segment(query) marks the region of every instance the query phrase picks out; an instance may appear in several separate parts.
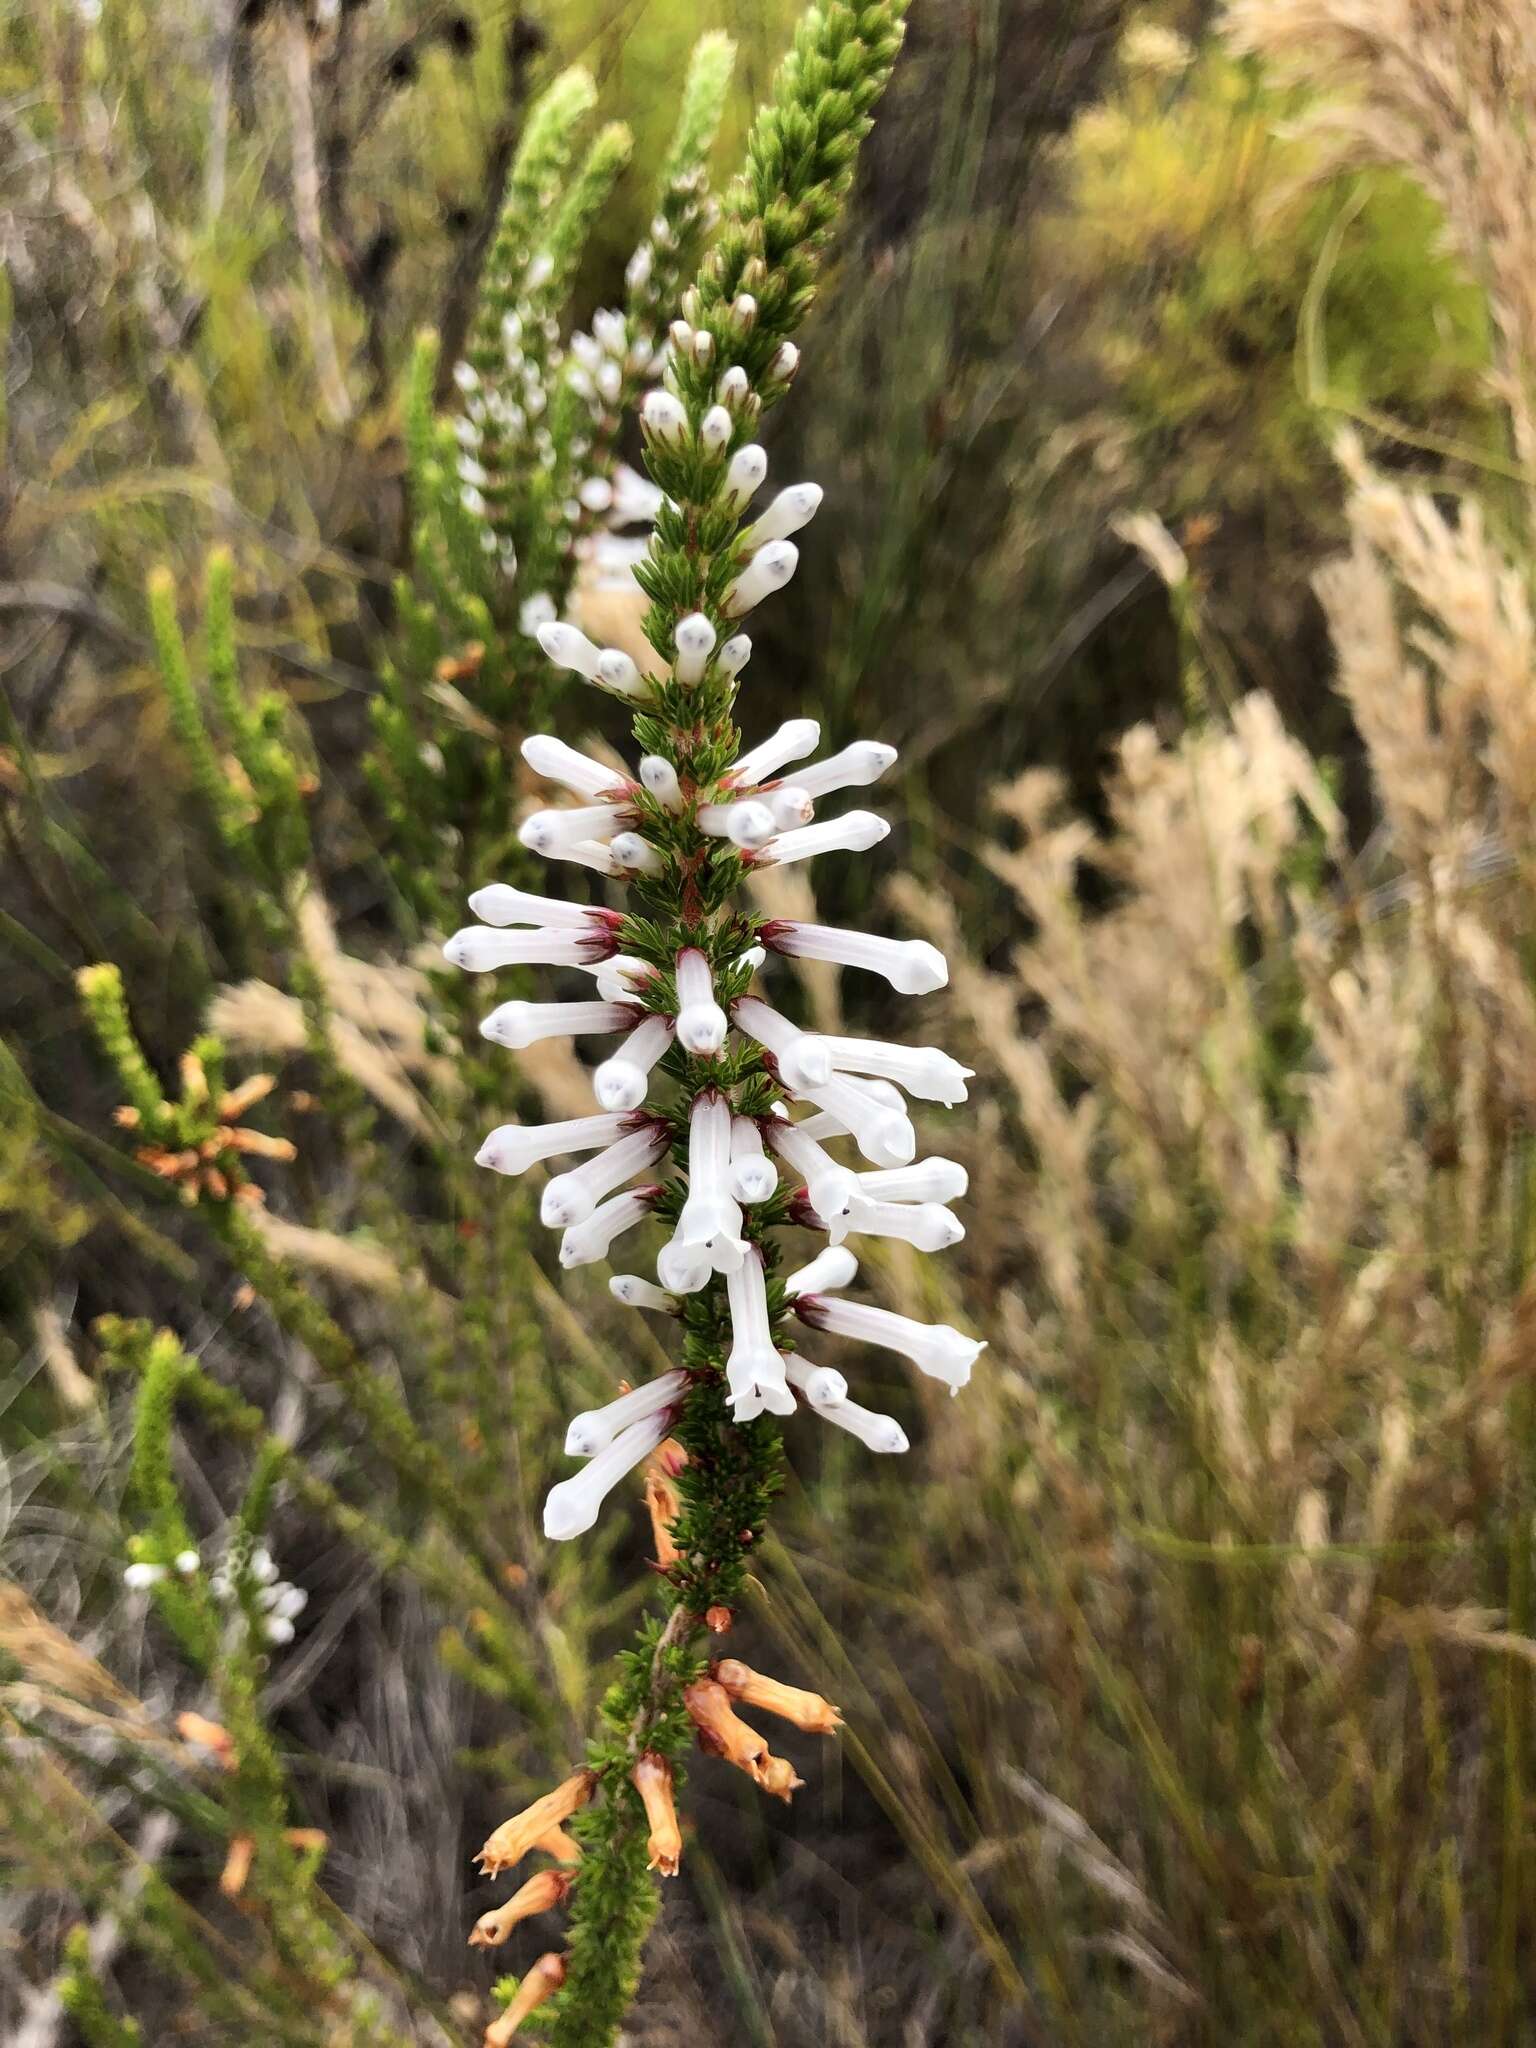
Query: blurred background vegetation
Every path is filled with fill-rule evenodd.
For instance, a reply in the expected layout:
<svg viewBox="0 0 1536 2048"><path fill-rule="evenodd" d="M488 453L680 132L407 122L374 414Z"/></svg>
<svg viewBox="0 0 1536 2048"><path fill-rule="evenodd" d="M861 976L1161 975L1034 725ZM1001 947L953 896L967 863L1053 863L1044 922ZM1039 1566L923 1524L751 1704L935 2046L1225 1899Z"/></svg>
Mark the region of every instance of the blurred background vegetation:
<svg viewBox="0 0 1536 2048"><path fill-rule="evenodd" d="M815 900L829 921L911 922L951 950L950 1024L978 1069L970 1107L926 1134L973 1171L970 1236L945 1277L895 1255L877 1266L886 1299L966 1317L992 1344L964 1401L881 1386L916 1448L879 1462L790 1435L795 1477L740 1632L843 1704L848 1737L782 1817L702 1764L689 1783L689 1849L650 1954L635 2043L1511 2044L1532 2038L1535 1391L1532 1376L1536 716L1530 618L1536 16L1526 0L1390 10L1364 30L1329 0L1135 6L1106 0L914 0L908 42L769 448L775 476L826 487L797 579L764 620L742 698L749 736L796 710L903 749L901 873L824 862ZM490 1066L429 944L516 817L516 741L555 691L511 611L443 608L420 486L530 103L571 62L634 142L573 269L567 323L622 301L697 38L723 28L738 54L708 173L722 187L798 10L737 0L342 0L41 0L0 24L0 245L5 374L0 523L0 1708L1 2032L17 2044L473 2040L502 1964L463 1947L487 1896L466 1860L488 1825L572 1758L646 1590L640 1513L553 1555L531 1519L567 1413L663 1355L593 1280L552 1274L524 1192L484 1186L468 1159L492 1111L579 1113L587 1094L575 1059ZM309 1600L284 1646L195 1587L125 1592L124 1566L186 1547L247 1562L263 1545ZM260 1208L192 1187L173 1162L250 1114ZM137 1155L103 1041L130 1021L150 1061ZM234 1732L237 1769L177 1733L189 1711ZM813 973L798 1000L825 1022L843 996Z"/></svg>

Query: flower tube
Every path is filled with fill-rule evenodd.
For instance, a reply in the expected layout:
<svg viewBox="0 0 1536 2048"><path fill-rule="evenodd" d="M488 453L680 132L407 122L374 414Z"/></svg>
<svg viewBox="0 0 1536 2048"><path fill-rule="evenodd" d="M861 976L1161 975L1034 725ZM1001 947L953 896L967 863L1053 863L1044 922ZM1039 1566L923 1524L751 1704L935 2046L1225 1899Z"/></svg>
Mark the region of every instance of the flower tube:
<svg viewBox="0 0 1536 2048"><path fill-rule="evenodd" d="M739 758L727 773L732 786L739 789L751 788L770 780L788 763L802 759L820 744L821 728L816 719L802 718L786 721L766 740Z"/></svg>
<svg viewBox="0 0 1536 2048"><path fill-rule="evenodd" d="M845 1214L829 1222L829 1234L836 1245L849 1234L877 1236L906 1242L921 1251L932 1253L948 1249L962 1241L966 1233L963 1223L947 1208L937 1203L900 1203L869 1200L860 1195Z"/></svg>
<svg viewBox="0 0 1536 2048"><path fill-rule="evenodd" d="M569 849L589 841L601 842L612 835L632 813L627 803L594 805L536 811L525 818L518 831L519 842L532 850L549 857L563 857Z"/></svg>
<svg viewBox="0 0 1536 2048"><path fill-rule="evenodd" d="M948 970L942 954L926 941L902 941L789 920L776 920L761 929L760 937L770 948L788 956L823 961L835 965L860 968L882 975L899 994L928 994L947 985Z"/></svg>
<svg viewBox="0 0 1536 2048"><path fill-rule="evenodd" d="M609 1279L609 1290L613 1297L627 1306L647 1311L672 1314L677 1308L675 1298L658 1286L640 1276L631 1274L616 1274Z"/></svg>
<svg viewBox="0 0 1536 2048"><path fill-rule="evenodd" d="M823 821L781 832L759 857L765 864L786 865L833 851L865 851L882 841L891 832L889 822L873 812L855 810L838 819Z"/></svg>
<svg viewBox="0 0 1536 2048"><path fill-rule="evenodd" d="M611 1111L636 1109L644 1102L652 1069L671 1043L674 1033L674 1021L669 1017L653 1013L635 1026L617 1054L597 1068L593 1076L593 1092L600 1106ZM628 1013L632 1020L637 1013L631 1008Z"/></svg>
<svg viewBox="0 0 1536 2048"><path fill-rule="evenodd" d="M587 932L595 925L618 923L613 913L555 899L545 898L504 884L492 883L474 891L467 900L471 909L484 925L499 927L525 925L555 928L570 931Z"/></svg>
<svg viewBox="0 0 1536 2048"><path fill-rule="evenodd" d="M565 1441L566 1455L578 1457L590 1457L607 1446L614 1437L633 1424L676 1407L686 1389L687 1377L683 1371L675 1370L618 1397L602 1408L578 1414L569 1424Z"/></svg>
<svg viewBox="0 0 1536 2048"><path fill-rule="evenodd" d="M696 821L702 831L717 837L726 837L745 850L754 850L765 846L778 829L773 812L766 804L749 800L722 804L701 805L696 814Z"/></svg>
<svg viewBox="0 0 1536 2048"><path fill-rule="evenodd" d="M956 1392L968 1382L972 1365L986 1345L947 1325L928 1325L872 1305L803 1294L794 1302L798 1316L813 1327L889 1349L907 1357L924 1373L943 1382Z"/></svg>
<svg viewBox="0 0 1536 2048"><path fill-rule="evenodd" d="M969 1175L959 1162L935 1156L903 1168L867 1171L856 1175L861 1195L873 1200L932 1202L946 1203L963 1197L968 1191Z"/></svg>
<svg viewBox="0 0 1536 2048"><path fill-rule="evenodd" d="M814 763L796 773L795 782L814 800L846 787L870 786L894 764L899 750L885 743L872 741L857 741L820 763Z"/></svg>
<svg viewBox="0 0 1536 2048"><path fill-rule="evenodd" d="M757 997L743 996L732 1003L731 1020L737 1027L773 1053L785 1086L798 1092L809 1086L824 1086L833 1079L833 1061L822 1037L801 1030Z"/></svg>
<svg viewBox="0 0 1536 2048"><path fill-rule="evenodd" d="M481 1036L510 1049L523 1049L546 1038L607 1033L633 1028L639 1013L632 1005L600 1001L535 1003L514 1000L500 1005L480 1022Z"/></svg>
<svg viewBox="0 0 1536 2048"><path fill-rule="evenodd" d="M616 1239L649 1216L661 1191L658 1186L649 1186L619 1194L595 1207L590 1214L564 1231L559 1252L561 1266L568 1269L606 1259Z"/></svg>
<svg viewBox="0 0 1536 2048"><path fill-rule="evenodd" d="M519 1174L535 1163L563 1154L590 1150L609 1145L624 1136L630 1120L624 1115L604 1114L540 1125L502 1125L489 1133L476 1156L477 1163L503 1174Z"/></svg>
<svg viewBox="0 0 1536 2048"><path fill-rule="evenodd" d="M840 1215L849 1207L857 1192L857 1176L832 1158L803 1126L775 1119L764 1127L766 1142L804 1179L813 1208L825 1220Z"/></svg>
<svg viewBox="0 0 1536 2048"><path fill-rule="evenodd" d="M541 1197L541 1220L552 1229L581 1223L591 1216L599 1200L654 1163L666 1149L669 1141L666 1126L647 1119L640 1128L631 1130L582 1165L548 1181Z"/></svg>
<svg viewBox="0 0 1536 2048"><path fill-rule="evenodd" d="M848 1286L856 1276L859 1267L856 1257L843 1246L828 1246L807 1264L787 1277L782 1283L784 1295L791 1299L800 1294L814 1294Z"/></svg>
<svg viewBox="0 0 1536 2048"><path fill-rule="evenodd" d="M679 1040L688 1050L700 1054L712 1054L719 1051L724 1044L728 1028L726 1016L714 999L713 981L708 959L701 950L689 947L677 955L675 976L678 1006L676 1027Z"/></svg>
<svg viewBox="0 0 1536 2048"><path fill-rule="evenodd" d="M754 1118L737 1115L732 1118L730 1159L731 1171L730 1185L733 1198L746 1205L757 1205L769 1199L778 1188L779 1180L777 1172L765 1154L761 1132Z"/></svg>
<svg viewBox="0 0 1536 2048"><path fill-rule="evenodd" d="M796 1352L784 1355L786 1375L791 1386L804 1394L807 1401L814 1409L846 1402L849 1392L848 1383L844 1375L834 1369L815 1365Z"/></svg>
<svg viewBox="0 0 1536 2048"><path fill-rule="evenodd" d="M810 482L789 486L779 492L759 517L742 536L743 544L750 548L757 548L770 541L787 539L810 523L821 505L824 494L820 486Z"/></svg>
<svg viewBox="0 0 1536 2048"><path fill-rule="evenodd" d="M737 1420L746 1420L768 1409L777 1414L793 1414L795 1404L787 1384L783 1359L773 1344L761 1255L752 1247L736 1269L725 1276L732 1328L732 1345L725 1364L731 1405Z"/></svg>
<svg viewBox="0 0 1536 2048"><path fill-rule="evenodd" d="M909 1439L894 1418L868 1409L850 1399L837 1403L813 1407L813 1412L821 1419L855 1436L867 1449L879 1454L900 1454L909 1449Z"/></svg>
<svg viewBox="0 0 1536 2048"><path fill-rule="evenodd" d="M865 1092L844 1076L835 1073L828 1083L818 1086L804 1086L794 1091L842 1124L871 1165L888 1168L908 1164L916 1154L916 1135L906 1115Z"/></svg>
<svg viewBox="0 0 1536 2048"><path fill-rule="evenodd" d="M560 783L577 795L591 800L610 799L626 789L626 779L621 772L571 747L553 735L533 734L524 739L520 749L523 759L543 778Z"/></svg>
<svg viewBox="0 0 1536 2048"><path fill-rule="evenodd" d="M503 930L471 925L457 932L444 944L443 955L452 964L468 972L483 972L511 966L537 965L560 966L592 966L616 952L616 941L610 929L589 919L580 929Z"/></svg>
<svg viewBox="0 0 1536 2048"><path fill-rule="evenodd" d="M592 1527L605 1497L622 1478L648 1457L667 1435L670 1417L667 1410L635 1423L615 1437L575 1476L557 1483L546 1497L543 1518L544 1534L552 1541L568 1540Z"/></svg>
<svg viewBox="0 0 1536 2048"><path fill-rule="evenodd" d="M910 1047L883 1041L834 1036L825 1039L834 1069L860 1077L871 1076L889 1080L915 1098L953 1106L967 1099L965 1083L974 1073L937 1047Z"/></svg>
<svg viewBox="0 0 1536 2048"><path fill-rule="evenodd" d="M741 1243L741 1211L730 1189L732 1116L728 1102L719 1092L710 1090L697 1097L691 1110L688 1158L688 1196L678 1220L674 1242L680 1249L707 1252L713 1266L724 1258L723 1271L738 1265L745 1248Z"/></svg>

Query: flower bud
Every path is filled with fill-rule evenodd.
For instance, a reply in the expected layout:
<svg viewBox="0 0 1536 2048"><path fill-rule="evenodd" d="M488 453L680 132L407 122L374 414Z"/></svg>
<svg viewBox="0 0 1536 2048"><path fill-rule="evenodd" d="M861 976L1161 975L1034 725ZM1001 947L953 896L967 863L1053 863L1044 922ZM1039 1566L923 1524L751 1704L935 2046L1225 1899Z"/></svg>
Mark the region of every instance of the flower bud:
<svg viewBox="0 0 1536 2048"><path fill-rule="evenodd" d="M641 426L651 436L665 446L674 447L680 445L687 432L687 417L684 407L672 393L660 388L648 392L640 408Z"/></svg>
<svg viewBox="0 0 1536 2048"><path fill-rule="evenodd" d="M722 608L729 617L739 617L751 610L773 592L786 586L793 576L798 563L798 550L789 541L773 541L758 549L742 572L726 593Z"/></svg>

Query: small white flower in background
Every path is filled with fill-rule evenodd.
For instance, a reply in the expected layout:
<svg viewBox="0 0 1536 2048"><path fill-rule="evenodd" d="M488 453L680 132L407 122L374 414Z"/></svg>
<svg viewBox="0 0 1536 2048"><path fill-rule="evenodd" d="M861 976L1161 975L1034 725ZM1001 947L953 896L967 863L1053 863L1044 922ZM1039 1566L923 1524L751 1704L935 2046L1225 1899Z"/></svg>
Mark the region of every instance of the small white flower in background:
<svg viewBox="0 0 1536 2048"><path fill-rule="evenodd" d="M523 747L525 761L570 793L570 802L531 813L519 831L523 843L546 858L640 879L648 922L630 927L619 913L565 904L495 883L476 891L470 905L483 922L453 936L444 953L471 973L530 964L586 968L594 977L597 1001L505 1002L482 1025L487 1038L518 1048L552 1036L610 1033L620 1038L591 1077L598 1113L543 1126L504 1125L483 1140L480 1162L505 1175L582 1151L595 1155L547 1183L541 1216L563 1233L565 1265L601 1258L660 1209L675 1219L656 1256L656 1279L617 1274L611 1292L626 1306L678 1316L689 1298L722 1276L730 1337L723 1363L730 1412L738 1422L791 1413L798 1399L818 1417L884 1455L907 1449L895 1420L851 1399L842 1373L797 1352L785 1326L791 1314L808 1329L891 1349L956 1392L985 1345L946 1325L925 1324L839 1295L858 1275L845 1239L884 1237L936 1252L961 1241L964 1227L947 1205L965 1193L964 1168L940 1156L920 1160L910 1102L952 1106L965 1100L970 1071L939 1047L805 1031L744 982L779 956L827 962L880 975L899 995L921 995L948 982L944 957L927 943L779 919L759 921L743 947L741 915L721 911L714 922L680 898L669 903L657 878L737 859L745 868L864 850L878 844L890 825L874 811L817 817L818 804L844 790L876 784L896 761L896 749L862 739L816 761L821 727L795 718L699 785L685 747L647 752L630 775L536 734ZM729 691L752 653L747 635L724 626L782 589L796 569L799 534L818 512L821 490L807 483L782 490L738 536L734 577L710 614L688 612L671 629L672 644L655 650L670 667L655 683L623 651L596 644L578 625L553 618L532 621L549 660L649 713L664 692ZM545 1509L545 1534L560 1541L591 1527L604 1496L666 1438L690 1390L690 1375L679 1370L574 1418L566 1453L589 1461L551 1491ZM693 443L700 459L721 463L715 504L740 519L767 475L767 457L755 443L727 453L750 388L740 371L726 371ZM776 1281L753 1216L778 1196L795 1224L822 1232L828 1242L788 1278ZM614 519L654 520L662 494L620 468L611 490L585 489L584 508ZM653 446L678 451L692 431L686 409L663 387L641 404L642 431ZM577 353L593 377L626 348L623 326L597 323ZM659 1062L689 1061L685 1099L677 1110L647 1107ZM681 1188L655 1179L669 1150L685 1164ZM697 353L700 335L679 321L671 348ZM757 317L747 296L734 309L744 328Z"/></svg>

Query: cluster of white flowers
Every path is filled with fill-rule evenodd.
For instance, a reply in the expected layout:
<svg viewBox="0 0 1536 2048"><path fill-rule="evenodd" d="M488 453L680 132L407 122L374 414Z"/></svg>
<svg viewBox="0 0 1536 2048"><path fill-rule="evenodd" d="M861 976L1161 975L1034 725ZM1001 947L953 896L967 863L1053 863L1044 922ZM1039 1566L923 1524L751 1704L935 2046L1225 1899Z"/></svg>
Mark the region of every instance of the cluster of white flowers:
<svg viewBox="0 0 1536 2048"><path fill-rule="evenodd" d="M472 973L531 964L585 969L595 977L595 1001L502 1003L481 1025L487 1038L515 1048L552 1035L624 1033L623 1044L592 1076L598 1113L543 1126L501 1125L483 1141L478 1162L505 1175L573 1153L593 1155L547 1182L540 1205L543 1222L562 1231L562 1264L593 1263L653 1214L665 1191L651 1178L672 1145L672 1124L645 1108L652 1070L673 1041L700 1060L718 1059L732 1029L755 1043L782 1096L764 1116L740 1114L726 1085L705 1085L688 1107L686 1198L656 1261L656 1282L628 1273L611 1282L618 1299L638 1308L677 1313L681 1299L723 1275L732 1329L725 1373L735 1419L794 1412L797 1393L816 1414L884 1453L907 1448L898 1424L851 1401L844 1377L776 1343L767 1275L746 1214L791 1184L790 1219L827 1235L829 1247L782 1285L784 1299L805 1326L892 1349L957 1392L984 1345L956 1330L835 1298L858 1271L846 1238L891 1237L932 1252L958 1243L965 1230L948 1205L966 1191L965 1169L943 1157L920 1161L907 1099L951 1105L965 1100L969 1070L938 1048L806 1032L752 991L717 1000L708 934L677 951L670 976L620 950L623 916L491 884L469 898L479 923L456 933L443 948L448 961ZM887 835L886 820L862 809L823 822L815 814L823 797L876 782L897 759L893 747L867 740L787 774L820 744L817 721L798 718L741 756L708 788L685 786L670 760L649 754L631 778L545 734L523 743L527 763L578 800L525 818L519 837L533 851L614 877L657 873L664 863L646 833L641 790L681 827L730 841L749 867L792 862L829 850L865 850ZM582 1473L554 1487L545 1506L546 1534L565 1539L591 1526L606 1492L664 1439L687 1388L683 1373L671 1373L572 1423L566 1450L589 1461ZM776 918L740 965L756 971L772 953L874 971L903 995L935 991L948 981L944 957L930 945ZM822 493L806 483L781 491L743 536L744 563L721 608L735 620L793 575L797 557L789 538L814 516ZM644 704L652 687L622 650L598 647L571 623L546 622L538 636L550 659L610 693ZM668 656L676 683L696 687L711 670L734 680L752 651L745 633L720 642L711 620L699 612L680 620ZM724 500L742 513L766 475L766 455L750 443L730 457ZM649 434L664 439L683 428L682 409L667 391L652 391L641 411ZM728 443L739 393L722 381L720 445ZM865 1162L856 1168L827 1148L842 1143Z"/></svg>
<svg viewBox="0 0 1536 2048"><path fill-rule="evenodd" d="M254 1604L258 1611L261 1640L273 1646L283 1646L293 1641L296 1621L308 1603L308 1595L303 1588L282 1580L268 1549L258 1546L251 1554L244 1569L255 1586ZM136 1561L125 1567L122 1580L129 1591L144 1592L173 1576L191 1580L202 1568L202 1558L196 1549L185 1549L169 1563ZM240 1574L234 1557L227 1557L208 1577L208 1591L232 1617L240 1611L238 1579Z"/></svg>

